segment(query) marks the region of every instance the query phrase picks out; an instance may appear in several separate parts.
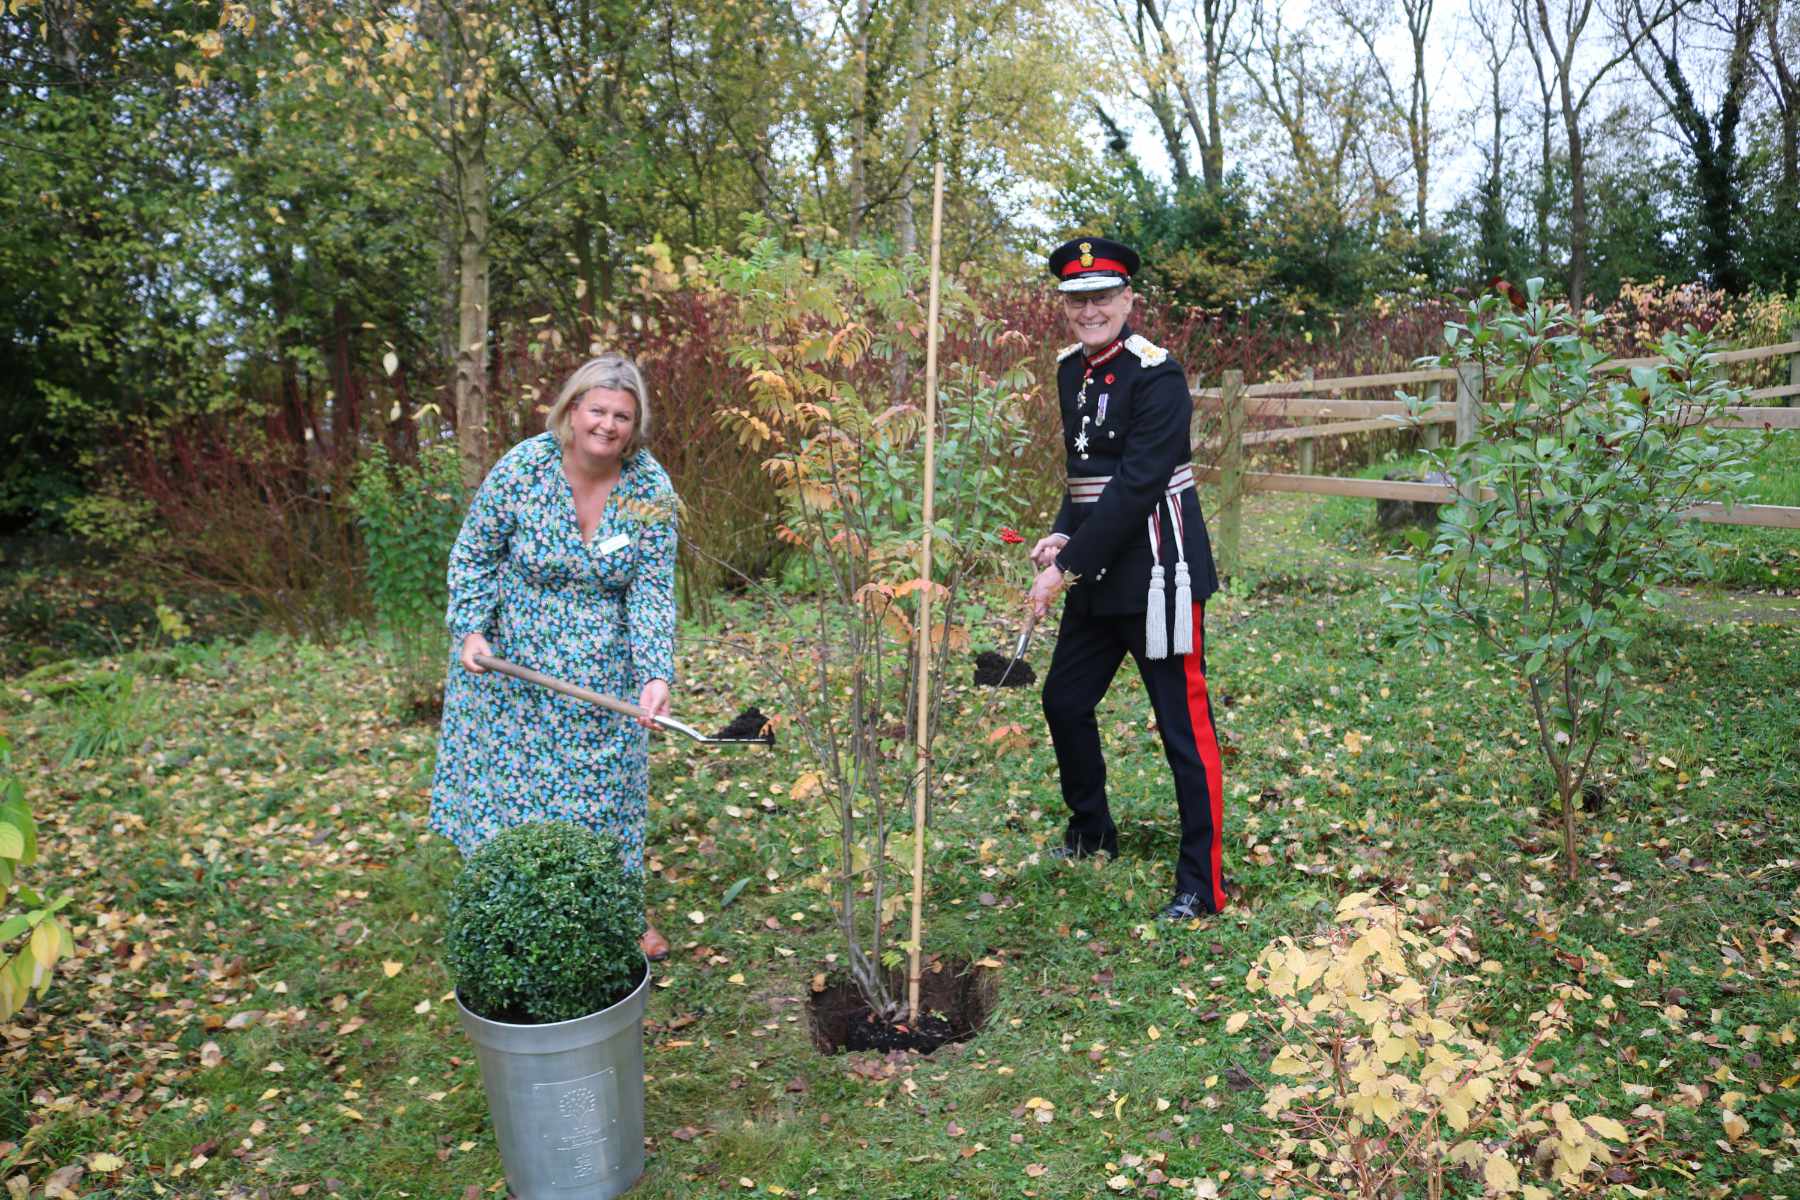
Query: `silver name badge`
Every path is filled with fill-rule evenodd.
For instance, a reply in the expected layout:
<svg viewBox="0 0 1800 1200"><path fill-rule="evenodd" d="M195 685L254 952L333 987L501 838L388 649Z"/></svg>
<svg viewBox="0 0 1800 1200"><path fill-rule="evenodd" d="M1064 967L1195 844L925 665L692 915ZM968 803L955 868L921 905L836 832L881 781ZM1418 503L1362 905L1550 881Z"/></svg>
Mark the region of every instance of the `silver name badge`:
<svg viewBox="0 0 1800 1200"><path fill-rule="evenodd" d="M630 539L627 535L620 533L612 536L600 542L597 548L598 552L603 555L610 554L629 544Z"/></svg>

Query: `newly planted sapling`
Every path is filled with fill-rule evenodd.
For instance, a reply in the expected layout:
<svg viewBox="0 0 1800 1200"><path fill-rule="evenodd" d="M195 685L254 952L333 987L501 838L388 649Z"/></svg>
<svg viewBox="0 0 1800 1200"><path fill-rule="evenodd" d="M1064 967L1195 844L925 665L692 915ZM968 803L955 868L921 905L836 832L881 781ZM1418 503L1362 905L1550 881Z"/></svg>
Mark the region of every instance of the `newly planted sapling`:
<svg viewBox="0 0 1800 1200"><path fill-rule="evenodd" d="M1532 280L1522 310L1492 295L1471 304L1466 322L1447 325L1444 362L1479 378L1480 418L1476 436L1430 457L1464 498L1442 509L1435 536L1416 535L1418 571L1414 588L1391 604L1402 638L1435 654L1461 635L1510 670L1528 699L1538 741L1560 802L1564 867L1571 880L1578 870L1577 810L1597 752L1627 702L1628 654L1659 601L1656 588L1672 579L1710 573L1707 545L1689 510L1698 503L1740 499L1760 438L1712 423L1740 398L1709 358L1709 342L1691 329L1663 337L1661 365L1620 370L1595 344L1601 318L1542 298L1542 281Z"/></svg>
<svg viewBox="0 0 1800 1200"><path fill-rule="evenodd" d="M922 478L918 452L924 413L914 388L924 345L923 264L854 250L836 251L817 263L753 236L738 256L714 260L708 272L738 304L746 332L732 356L747 371L750 404L722 412L747 448L760 454L781 500L782 538L797 550L795 587L804 597L771 606L789 622L780 634L787 651L762 660L784 691L786 715L812 751L815 767L793 787L792 798L822 804L820 881L834 899L849 974L872 1013L890 1019L899 1011L886 976L908 946L887 931L906 899L892 871L912 858L905 806L920 767L902 748L913 742L916 599L930 587L934 664L969 641L958 621L957 588L970 567L993 552L992 531L1007 511L1006 470L1025 440L1021 394L1030 381L1021 368L992 379L954 361L946 363L939 393L938 504L933 526L933 579L921 578ZM963 290L951 284L942 298L942 325L958 338L1017 338L984 325Z"/></svg>

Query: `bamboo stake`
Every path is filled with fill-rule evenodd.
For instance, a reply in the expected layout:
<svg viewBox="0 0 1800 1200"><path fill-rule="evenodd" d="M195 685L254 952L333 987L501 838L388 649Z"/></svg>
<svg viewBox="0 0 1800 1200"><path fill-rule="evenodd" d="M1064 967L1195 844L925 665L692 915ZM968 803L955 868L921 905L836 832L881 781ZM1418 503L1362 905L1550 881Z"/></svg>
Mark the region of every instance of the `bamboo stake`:
<svg viewBox="0 0 1800 1200"><path fill-rule="evenodd" d="M935 434L941 230L943 199L943 167L940 161L935 168L930 250L925 395L925 453L923 511L922 577L924 584L919 593L917 696L915 711L915 768L917 773L913 829L913 879L908 979L908 1023L916 1025L920 1008L925 843L930 757L929 747L930 721L928 712L931 651L931 583L935 477Z"/></svg>

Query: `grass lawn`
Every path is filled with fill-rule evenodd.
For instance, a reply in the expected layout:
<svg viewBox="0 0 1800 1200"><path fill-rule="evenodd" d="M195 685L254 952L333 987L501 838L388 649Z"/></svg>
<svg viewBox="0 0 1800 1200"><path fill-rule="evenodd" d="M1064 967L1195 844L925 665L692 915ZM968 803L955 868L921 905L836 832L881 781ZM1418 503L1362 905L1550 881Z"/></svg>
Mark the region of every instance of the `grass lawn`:
<svg viewBox="0 0 1800 1200"><path fill-rule="evenodd" d="M1314 929L1342 894L1376 887L1470 922L1482 955L1497 962L1472 1015L1508 1051L1527 1041L1525 1015L1571 983L1573 1033L1543 1050L1541 1094L1624 1121L1633 1141L1595 1195L1701 1197L1800 1195L1800 923L1800 629L1657 627L1635 662L1644 706L1606 753L1607 801L1585 821L1581 882L1561 884L1547 790L1516 693L1468 656L1419 661L1383 642L1380 581L1321 542L1307 501L1259 496L1248 511L1245 570L1209 611L1209 665L1227 761L1227 869L1244 888L1243 904L1212 923L1170 930L1147 920L1169 891L1176 812L1136 680L1124 676L1101 713L1123 855L1110 865L1042 863L1063 819L1034 690L1009 691L983 727L986 692L953 688L940 744L928 949L998 963L998 1009L977 1039L927 1057L821 1056L809 1043L805 1010L813 974L833 970L834 938L811 847L821 815L788 795L807 764L792 737L773 752L657 746L649 898L675 953L658 971L647 1032L649 1169L635 1196L758 1195L884 1198L1263 1195L1253 1169L1273 1042L1256 1022L1227 1035L1225 1017L1254 1006L1243 975L1264 943ZM471 1049L458 1028L439 960L440 903L457 857L423 825L436 731L399 716L373 649L261 638L65 662L8 678L0 702L49 858L34 878L76 890L77 953L44 1003L0 1030L0 1177L25 1177L35 1197L58 1168L75 1196L477 1198L505 1191ZM700 728L715 727L760 695L745 664L690 636L676 710ZM1013 721L1030 744L996 751L985 734ZM978 633L976 649L1011 644L1012 628ZM753 638L753 611L736 608L735 635ZM111 1173L91 1169L101 1152L125 1162Z"/></svg>
<svg viewBox="0 0 1800 1200"><path fill-rule="evenodd" d="M1694 579L1686 582L1724 588L1800 594L1800 533L1795 530L1709 524L1705 531L1713 545L1714 572L1710 580ZM1345 497L1319 497L1309 515L1310 530L1327 541L1358 552L1403 549L1403 534L1378 527L1375 501ZM1777 435L1753 462L1754 480L1747 490L1749 503L1800 507L1800 431L1785 431ZM1427 469L1423 457L1411 453L1348 473L1357 478L1380 479L1391 472L1414 479ZM1293 468L1287 465L1268 468L1285 471Z"/></svg>

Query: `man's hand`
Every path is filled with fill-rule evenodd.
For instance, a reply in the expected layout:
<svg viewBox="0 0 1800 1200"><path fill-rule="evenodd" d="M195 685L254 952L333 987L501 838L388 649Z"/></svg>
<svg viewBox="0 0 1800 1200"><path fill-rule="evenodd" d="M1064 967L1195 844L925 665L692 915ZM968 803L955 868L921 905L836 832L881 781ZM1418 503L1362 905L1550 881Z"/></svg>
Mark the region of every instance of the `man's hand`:
<svg viewBox="0 0 1800 1200"><path fill-rule="evenodd" d="M1069 540L1066 534L1053 533L1041 539L1033 546L1029 556L1032 563L1041 570L1053 564L1057 554Z"/></svg>
<svg viewBox="0 0 1800 1200"><path fill-rule="evenodd" d="M1047 614L1052 601L1063 588L1063 579L1061 569L1052 563L1040 572L1034 581L1028 596L1029 603L1034 613L1040 618Z"/></svg>

